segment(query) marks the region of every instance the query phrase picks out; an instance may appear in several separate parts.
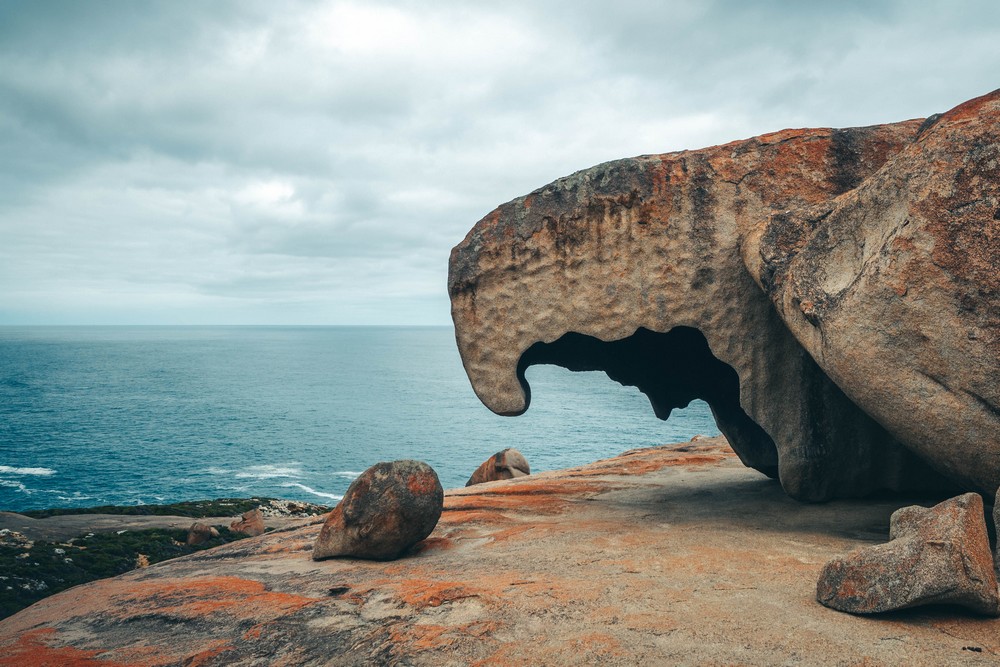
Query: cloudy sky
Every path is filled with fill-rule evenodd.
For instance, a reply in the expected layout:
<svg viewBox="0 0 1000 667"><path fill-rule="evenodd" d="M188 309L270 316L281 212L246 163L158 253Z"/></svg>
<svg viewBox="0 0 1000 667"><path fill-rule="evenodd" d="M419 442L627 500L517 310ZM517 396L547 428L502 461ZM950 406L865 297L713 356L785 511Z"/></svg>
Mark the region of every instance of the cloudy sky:
<svg viewBox="0 0 1000 667"><path fill-rule="evenodd" d="M1000 86L1000 4L995 1L708 1L308 2L145 2L2 0L0 21L0 324L448 324L447 253L493 207L570 172L613 158L709 145L788 127L866 125L929 115Z"/></svg>

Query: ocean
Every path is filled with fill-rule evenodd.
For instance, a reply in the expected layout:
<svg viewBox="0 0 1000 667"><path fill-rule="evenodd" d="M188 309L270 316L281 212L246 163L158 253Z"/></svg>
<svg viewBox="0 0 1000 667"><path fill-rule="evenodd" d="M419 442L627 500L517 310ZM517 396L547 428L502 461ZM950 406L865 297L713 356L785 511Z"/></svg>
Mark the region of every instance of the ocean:
<svg viewBox="0 0 1000 667"><path fill-rule="evenodd" d="M451 327L0 327L0 510L160 503L223 497L267 496L334 504L359 472L380 461L408 458L424 460L436 470L445 488L462 486L481 462L505 446L520 449L535 472L580 465L634 448L684 441L698 434L719 434L707 405L697 400L665 421L655 418L646 398L632 387L622 387L599 372L574 373L554 366L533 366L525 374L532 388L532 404L524 416L497 417L478 401L464 373Z"/></svg>

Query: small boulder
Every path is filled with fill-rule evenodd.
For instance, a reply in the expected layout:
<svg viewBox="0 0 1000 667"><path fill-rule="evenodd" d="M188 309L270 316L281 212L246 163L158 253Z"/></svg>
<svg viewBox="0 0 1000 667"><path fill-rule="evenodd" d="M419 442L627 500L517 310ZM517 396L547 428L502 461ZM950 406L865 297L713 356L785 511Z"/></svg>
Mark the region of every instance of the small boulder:
<svg viewBox="0 0 1000 667"><path fill-rule="evenodd" d="M894 512L890 520L890 541L885 544L861 548L827 563L822 572L817 587L817 600L827 607L856 614L870 614L929 604L956 604L990 616L1000 615L1000 601L984 516L983 501L977 493L967 493L929 508L917 506L904 507Z"/></svg>
<svg viewBox="0 0 1000 667"><path fill-rule="evenodd" d="M190 527L186 542L187 545L194 546L205 542L213 538L219 537L219 533L216 528L200 522L196 522Z"/></svg>
<svg viewBox="0 0 1000 667"><path fill-rule="evenodd" d="M530 475L530 467L524 456L515 448L506 448L490 457L479 466L467 482L466 487L486 482L510 479Z"/></svg>
<svg viewBox="0 0 1000 667"><path fill-rule="evenodd" d="M265 531L265 526L260 508L248 511L242 514L240 519L231 523L230 528L233 532L243 533L252 537L262 535Z"/></svg>
<svg viewBox="0 0 1000 667"><path fill-rule="evenodd" d="M443 490L437 475L427 463L411 460L399 461L378 463L367 470L350 485L344 497L327 518L315 543L312 558L316 560L340 556L380 560L392 560L400 556L431 533L440 517L443 507Z"/></svg>

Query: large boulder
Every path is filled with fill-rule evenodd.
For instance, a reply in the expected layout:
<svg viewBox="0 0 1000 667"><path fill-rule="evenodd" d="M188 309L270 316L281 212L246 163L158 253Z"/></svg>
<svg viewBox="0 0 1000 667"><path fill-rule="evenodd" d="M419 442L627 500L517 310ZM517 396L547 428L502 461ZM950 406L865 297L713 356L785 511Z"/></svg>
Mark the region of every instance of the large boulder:
<svg viewBox="0 0 1000 667"><path fill-rule="evenodd" d="M790 130L705 149L619 160L581 171L503 205L479 222L450 255L449 288L459 350L475 392L489 408L501 415L520 415L531 402L524 369L536 363L557 364L572 370L604 370L614 380L643 390L659 418L699 397L710 404L719 427L745 464L778 479L788 494L808 501L862 495L881 489L945 489L951 483L992 493L1000 484L1000 373L996 267L998 260L997 91L928 122L917 120L867 128Z"/></svg>
<svg viewBox="0 0 1000 667"><path fill-rule="evenodd" d="M436 525L443 508L443 490L437 475L427 463L411 460L377 463L353 481L341 501L328 516L314 545L312 556L315 560L341 556L380 560L391 560L399 557L430 534Z"/></svg>
<svg viewBox="0 0 1000 667"><path fill-rule="evenodd" d="M526 459L516 448L505 448L492 456L481 464L474 472L466 484L468 486L492 481L507 480L530 475L530 467Z"/></svg>
<svg viewBox="0 0 1000 667"><path fill-rule="evenodd" d="M969 493L938 504L930 509L918 506L903 507L892 514L890 521L890 541L886 544L860 548L827 564L820 575L817 587L817 600L824 605L842 611L860 614L877 613L930 604L953 604L967 607L977 612L994 616L1000 615L1000 603L981 496Z"/></svg>

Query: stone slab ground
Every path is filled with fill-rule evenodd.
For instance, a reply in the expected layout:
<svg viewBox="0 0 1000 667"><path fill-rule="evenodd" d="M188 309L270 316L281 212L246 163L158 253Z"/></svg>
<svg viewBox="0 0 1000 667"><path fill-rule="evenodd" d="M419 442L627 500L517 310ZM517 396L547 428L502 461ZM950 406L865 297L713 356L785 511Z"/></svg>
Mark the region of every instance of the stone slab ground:
<svg viewBox="0 0 1000 667"><path fill-rule="evenodd" d="M65 591L0 622L0 665L351 665L374 664L427 665L656 665L987 665L1000 660L1000 622L953 608L929 608L861 618L826 609L814 601L817 575L828 560L855 547L887 540L890 513L913 499L838 501L810 506L787 498L778 484L743 466L721 440L702 441L635 451L582 467L448 491L441 522L415 554L389 563L348 560L311 561L310 554L320 523L290 528Z"/></svg>

